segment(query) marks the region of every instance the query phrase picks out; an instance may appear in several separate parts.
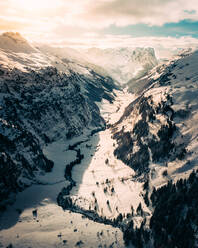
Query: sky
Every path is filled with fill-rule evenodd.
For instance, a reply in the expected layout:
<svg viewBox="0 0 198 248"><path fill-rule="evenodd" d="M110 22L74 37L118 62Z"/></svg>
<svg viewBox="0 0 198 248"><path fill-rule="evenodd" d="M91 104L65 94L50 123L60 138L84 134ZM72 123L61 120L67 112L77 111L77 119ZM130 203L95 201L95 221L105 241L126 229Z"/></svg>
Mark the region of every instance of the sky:
<svg viewBox="0 0 198 248"><path fill-rule="evenodd" d="M131 47L144 46L152 46L163 51L191 46L197 46L198 42L198 4L197 0L0 0L0 32L10 31L19 32L30 40L46 43L57 46L102 47L131 46Z"/></svg>

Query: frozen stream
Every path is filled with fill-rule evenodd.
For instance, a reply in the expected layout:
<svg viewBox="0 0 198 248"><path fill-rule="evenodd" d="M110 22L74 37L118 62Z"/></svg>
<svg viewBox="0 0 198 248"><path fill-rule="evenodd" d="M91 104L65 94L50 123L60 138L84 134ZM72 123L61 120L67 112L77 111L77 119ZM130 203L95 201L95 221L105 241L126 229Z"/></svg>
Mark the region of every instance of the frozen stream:
<svg viewBox="0 0 198 248"><path fill-rule="evenodd" d="M69 144L74 144L79 141L84 141L79 147L84 157L80 165L76 165L72 171L72 177L76 184L70 193L71 197L75 200L77 205L85 209L95 208L95 199L97 199L97 213L102 216L112 219L120 213L124 214L130 212L132 205L135 210L140 201L143 204L140 192L142 185L131 180L134 171L113 156L114 142L111 137L112 135L110 129L95 134L88 139L86 134L67 142L61 141L53 143L44 148L45 155L55 163L52 173L48 173L37 177L37 182L42 183L33 185L17 195L15 203L8 207L7 211L2 214L0 221L0 247L5 247L12 243L15 248L40 247L88 247L103 247L113 245L112 247L124 247L122 236L122 232L117 228L91 221L79 214L68 211L63 211L61 207L57 206L57 196L63 187L67 186L69 182L65 180L64 175L65 165L76 159L76 151L67 150ZM133 96L125 93L120 93L113 105L106 102L101 103L101 111L105 119L110 123L117 121L121 115L125 107L133 100ZM32 211L37 209L37 217L33 218ZM111 203L107 206L107 200Z"/></svg>

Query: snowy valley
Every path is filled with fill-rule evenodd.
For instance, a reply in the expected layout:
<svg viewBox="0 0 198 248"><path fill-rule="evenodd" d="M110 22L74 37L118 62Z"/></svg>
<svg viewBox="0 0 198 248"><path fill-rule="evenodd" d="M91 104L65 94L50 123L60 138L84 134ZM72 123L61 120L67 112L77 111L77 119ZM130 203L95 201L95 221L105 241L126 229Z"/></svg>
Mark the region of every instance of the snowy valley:
<svg viewBox="0 0 198 248"><path fill-rule="evenodd" d="M198 113L198 52L183 52L165 64L159 64L153 48L131 48L77 50L66 48L55 48L30 44L18 33L4 33L0 38L0 247L26 248L31 247L146 247L197 247L197 233L198 219L195 213L197 208L197 193L198 177L197 173L198 131L197 125ZM185 229L187 235L182 235Z"/></svg>

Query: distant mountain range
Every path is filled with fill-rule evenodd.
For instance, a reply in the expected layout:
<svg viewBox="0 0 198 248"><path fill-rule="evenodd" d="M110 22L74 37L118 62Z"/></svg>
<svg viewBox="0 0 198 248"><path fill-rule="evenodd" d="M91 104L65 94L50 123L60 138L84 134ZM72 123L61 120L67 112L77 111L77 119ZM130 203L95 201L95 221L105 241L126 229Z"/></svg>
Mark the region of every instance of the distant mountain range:
<svg viewBox="0 0 198 248"><path fill-rule="evenodd" d="M158 64L157 58L156 58L154 48L142 48L136 47L138 48L112 48L107 49L91 48L84 51L88 59L94 63L102 67L116 80L122 84L126 84L130 80L135 77L139 76L139 77L146 73L151 69Z"/></svg>

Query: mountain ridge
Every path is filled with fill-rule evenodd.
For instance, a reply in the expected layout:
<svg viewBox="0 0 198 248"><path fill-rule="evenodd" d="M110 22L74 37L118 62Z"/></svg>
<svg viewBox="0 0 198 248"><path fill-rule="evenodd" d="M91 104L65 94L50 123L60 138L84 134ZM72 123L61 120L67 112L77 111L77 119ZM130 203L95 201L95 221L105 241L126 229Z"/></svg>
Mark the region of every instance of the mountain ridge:
<svg viewBox="0 0 198 248"><path fill-rule="evenodd" d="M87 56L92 62L101 66L105 67L112 77L116 80L122 84L125 84L139 73L142 74L147 72L155 66L156 66L158 62L155 53L154 49L150 47L146 48L137 47L135 48L106 48L108 49L91 48L84 51Z"/></svg>
<svg viewBox="0 0 198 248"><path fill-rule="evenodd" d="M0 228L3 245L8 246L8 241L20 248L28 245L50 247L67 245L71 247L83 245L91 248L93 244L124 247L171 247L187 248L195 246L197 241L197 194L198 144L197 140L198 130L196 123L198 119L198 74L197 70L198 52L184 51L175 59L164 64L156 65L154 49L150 48L137 48L132 52L129 48L108 49L103 65L109 63L110 67L104 69L85 58L75 50L36 46L33 51L26 53L26 48L30 46L20 35L7 33L4 38L9 39L16 44L13 50L5 49L0 46L0 197L0 210L4 210L1 216ZM117 67L126 62L126 71L130 70L129 61L141 67L137 73L131 72L133 78L122 92L118 82L111 77L112 71L108 70L114 64L114 69L118 74ZM94 53L98 52L101 57L101 49L94 49ZM141 64L142 60L146 60L146 64ZM80 222L78 216L83 216ZM113 239L110 244L110 234ZM186 230L186 235L181 234ZM76 241L83 236L82 240Z"/></svg>
<svg viewBox="0 0 198 248"><path fill-rule="evenodd" d="M3 56L3 64L0 64L0 110L1 160L1 165L0 169L2 182L0 186L1 198L1 208L3 209L9 200L9 195L13 192L17 192L32 184L36 179L37 175L43 171L47 172L52 170L53 162L47 159L42 150L43 146L61 139L67 140L86 132L90 132L96 129L105 128L105 122L100 115L100 111L96 103L105 99L110 102L113 102L115 95L114 90L118 89L114 82L110 77L101 75L91 69L81 66L77 65L73 62L72 68L67 60L62 61L58 57L57 62L62 64L62 70L58 70L52 63L54 58L39 52L39 50L28 50L28 56L25 48L30 47L27 41L21 37L19 33L5 33L0 38L0 57ZM4 46L1 48L1 42L4 38L12 40L13 36L17 41L12 51L8 50L5 53ZM6 187L9 181L13 182L10 187ZM32 62L35 62L35 69ZM24 44L24 51L22 48Z"/></svg>

